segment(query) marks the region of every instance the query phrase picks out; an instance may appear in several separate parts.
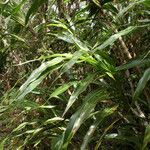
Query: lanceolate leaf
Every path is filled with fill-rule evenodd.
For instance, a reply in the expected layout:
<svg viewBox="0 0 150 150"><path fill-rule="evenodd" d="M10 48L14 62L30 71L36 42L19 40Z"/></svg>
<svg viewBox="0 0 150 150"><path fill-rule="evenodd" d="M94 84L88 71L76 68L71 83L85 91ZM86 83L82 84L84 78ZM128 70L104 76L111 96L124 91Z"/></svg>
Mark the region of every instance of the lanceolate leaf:
<svg viewBox="0 0 150 150"><path fill-rule="evenodd" d="M61 57L57 57L50 61L42 63L42 65L38 68L32 72L32 73L25 83L21 86L19 90L18 99L22 99L25 95L32 91L37 85L41 83L41 82L47 75L48 74L53 70L59 67L58 65L57 67L57 63L58 64L63 61L63 58ZM50 70L46 70L51 67L52 67ZM53 66L54 66L56 65L56 67L53 68Z"/></svg>
<svg viewBox="0 0 150 150"><path fill-rule="evenodd" d="M11 37L19 41L26 43L26 41L22 38L14 34L10 34Z"/></svg>
<svg viewBox="0 0 150 150"><path fill-rule="evenodd" d="M123 16L123 14L125 14L127 12L132 8L138 4L144 2L146 0L141 0L139 1L131 2L128 6L122 9L119 13L117 17L117 19Z"/></svg>
<svg viewBox="0 0 150 150"><path fill-rule="evenodd" d="M145 87L147 83L150 79L150 68L148 68L144 73L142 77L139 81L137 87L133 96L133 99L137 99L142 92Z"/></svg>
<svg viewBox="0 0 150 150"><path fill-rule="evenodd" d="M150 64L150 59L138 59L134 60L120 66L116 67L116 71L125 70L135 67L138 67L136 66L140 67Z"/></svg>
<svg viewBox="0 0 150 150"><path fill-rule="evenodd" d="M82 80L76 88L75 90L70 97L69 101L68 102L67 106L63 114L64 116L65 114L75 101L81 93L85 91L86 90L88 85L93 81L95 75L93 73L92 75L88 75L84 80Z"/></svg>
<svg viewBox="0 0 150 150"><path fill-rule="evenodd" d="M108 46L113 44L118 38L131 32L137 28L138 27L132 26L129 27L121 31L116 34L113 35L107 40L102 44L96 48L95 47L95 52L97 50L101 50L107 47Z"/></svg>
<svg viewBox="0 0 150 150"><path fill-rule="evenodd" d="M102 123L104 119L114 113L114 112L117 108L119 106L115 106L111 108L106 108L102 111L99 112L97 116L98 116L95 121L94 124L91 125L87 133L84 138L84 140L81 147L81 150L85 150L87 146L88 143L97 127Z"/></svg>
<svg viewBox="0 0 150 150"><path fill-rule="evenodd" d="M119 119L117 119L111 123L108 127L106 127L103 133L99 139L94 149L94 150L98 150L102 142L103 137L107 134L108 130L110 130L117 121L119 121Z"/></svg>
<svg viewBox="0 0 150 150"><path fill-rule="evenodd" d="M73 85L75 82L71 82L64 84L56 89L50 96L50 98L54 97L58 97L58 95L62 94L64 92L69 89L69 87Z"/></svg>
<svg viewBox="0 0 150 150"><path fill-rule="evenodd" d="M149 142L150 144L150 124L148 125L147 126L145 132L144 139L143 143L142 150L146 150L146 147Z"/></svg>
<svg viewBox="0 0 150 150"><path fill-rule="evenodd" d="M107 92L103 90L98 90L94 91L89 94L85 97L84 102L80 109L73 114L69 122L66 130L59 141L56 144L56 145L55 149L60 150L64 148L65 149L67 149L67 147L71 140L74 135L84 121L88 118L89 118L90 114L93 112L95 105L96 107L97 102L105 99L109 99L107 98L109 97Z"/></svg>

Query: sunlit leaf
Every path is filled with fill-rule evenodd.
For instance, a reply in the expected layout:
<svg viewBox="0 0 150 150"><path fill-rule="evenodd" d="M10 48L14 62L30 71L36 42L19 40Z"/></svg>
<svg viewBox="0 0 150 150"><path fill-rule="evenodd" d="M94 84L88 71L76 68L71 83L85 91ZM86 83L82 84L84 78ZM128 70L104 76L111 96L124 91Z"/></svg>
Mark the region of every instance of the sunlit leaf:
<svg viewBox="0 0 150 150"><path fill-rule="evenodd" d="M48 124L60 121L64 120L64 119L59 117L56 117L46 120L44 124Z"/></svg>
<svg viewBox="0 0 150 150"><path fill-rule="evenodd" d="M70 82L65 84L64 84L56 89L55 90L50 96L50 98L55 97L56 97L62 93L69 89L69 87L73 85L75 82Z"/></svg>

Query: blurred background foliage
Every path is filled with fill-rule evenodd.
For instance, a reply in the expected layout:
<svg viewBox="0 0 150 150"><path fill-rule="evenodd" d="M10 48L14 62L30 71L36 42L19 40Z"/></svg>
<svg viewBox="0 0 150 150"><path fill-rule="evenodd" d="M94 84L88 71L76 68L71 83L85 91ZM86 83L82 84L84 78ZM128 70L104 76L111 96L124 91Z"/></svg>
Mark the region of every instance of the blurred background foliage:
<svg viewBox="0 0 150 150"><path fill-rule="evenodd" d="M150 88L149 84L150 76L150 4L149 0L1 0L0 3L0 109L0 149L15 149L19 150L28 149L42 149L63 150L67 149L82 150L148 150L150 146Z"/></svg>

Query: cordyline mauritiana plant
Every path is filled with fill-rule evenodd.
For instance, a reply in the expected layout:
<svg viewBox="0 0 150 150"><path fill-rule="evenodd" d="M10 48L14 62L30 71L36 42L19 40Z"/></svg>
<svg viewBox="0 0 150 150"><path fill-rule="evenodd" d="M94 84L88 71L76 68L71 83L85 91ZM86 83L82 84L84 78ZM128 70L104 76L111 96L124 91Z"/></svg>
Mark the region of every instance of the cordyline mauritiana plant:
<svg viewBox="0 0 150 150"><path fill-rule="evenodd" d="M0 46L0 106L0 150L5 149L10 150L37 149L68 150L72 149L77 150L147 150L150 148L150 88L149 84L150 76L150 0L62 0L1 0L0 3Z"/></svg>

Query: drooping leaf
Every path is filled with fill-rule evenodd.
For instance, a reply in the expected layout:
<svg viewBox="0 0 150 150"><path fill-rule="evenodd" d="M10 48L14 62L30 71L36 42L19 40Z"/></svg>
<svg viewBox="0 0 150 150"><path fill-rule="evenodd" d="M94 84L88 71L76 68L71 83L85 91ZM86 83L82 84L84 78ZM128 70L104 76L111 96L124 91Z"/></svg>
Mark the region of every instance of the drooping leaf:
<svg viewBox="0 0 150 150"><path fill-rule="evenodd" d="M63 66L61 70L61 74L65 73L67 71L71 68L72 68L72 66L76 63L77 63L78 60L82 55L83 54L82 51L76 51L73 55L71 59L65 64Z"/></svg>
<svg viewBox="0 0 150 150"><path fill-rule="evenodd" d="M22 99L25 95L32 91L36 86L40 84L43 79L51 72L57 68L61 66L58 66L56 65L63 61L63 58L61 57L57 57L50 61L42 63L42 65L38 68L32 72L32 73L25 83L21 86L19 90L18 99ZM50 70L46 70L51 67L52 67ZM54 65L54 69L53 67Z"/></svg>
<svg viewBox="0 0 150 150"><path fill-rule="evenodd" d="M17 39L15 40L20 41L26 43L26 41L22 38L14 34L10 34L12 38Z"/></svg>
<svg viewBox="0 0 150 150"><path fill-rule="evenodd" d="M128 6L124 8L119 12L117 18L116 16L117 19L121 17L132 8L137 5L137 4L143 2L141 1L145 1L143 0L139 1L132 2L128 5L126 5Z"/></svg>
<svg viewBox="0 0 150 150"><path fill-rule="evenodd" d="M84 102L79 110L74 113L70 119L70 120L67 127L66 131L64 132L59 141L56 141L58 142L54 144L56 144L55 149L60 150L64 148L65 149L67 149L67 147L70 142L70 141L83 122L88 118L89 118L90 114L93 112L94 108L98 101L105 100L103 99L108 99L108 93L104 90L97 90L95 91L94 91L89 94L85 97Z"/></svg>
<svg viewBox="0 0 150 150"><path fill-rule="evenodd" d="M56 21L54 22L58 24L49 24L52 26L60 27L66 30L67 31L60 32L62 33L52 34L53 35L54 35L58 38L70 43L74 43L79 50L85 51L89 51L89 49L87 45L82 41L75 36L75 34L73 34L69 28L67 26L60 22Z"/></svg>
<svg viewBox="0 0 150 150"><path fill-rule="evenodd" d="M32 125L36 123L37 122L24 122L22 123L16 128L11 132L16 132L21 130L27 126L28 125Z"/></svg>

